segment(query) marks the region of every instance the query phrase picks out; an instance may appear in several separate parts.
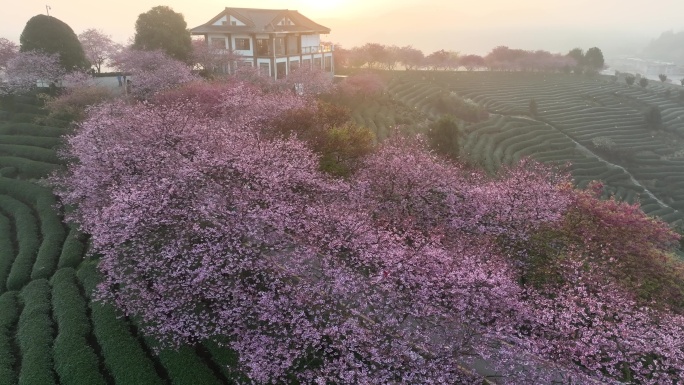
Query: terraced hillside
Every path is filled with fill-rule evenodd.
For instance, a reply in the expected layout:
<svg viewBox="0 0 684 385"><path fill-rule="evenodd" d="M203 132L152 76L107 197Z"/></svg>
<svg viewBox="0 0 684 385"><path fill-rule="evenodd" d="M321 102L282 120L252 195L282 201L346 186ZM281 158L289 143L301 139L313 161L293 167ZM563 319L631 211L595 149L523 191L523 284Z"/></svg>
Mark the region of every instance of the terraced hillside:
<svg viewBox="0 0 684 385"><path fill-rule="evenodd" d="M487 121L466 125L461 151L473 161L493 170L504 164L510 164L525 156L531 156L544 162L571 163L573 175L580 186L592 180L602 180L607 186L607 192L630 202L639 200L646 213L659 216L671 223L681 223L684 215L684 105L677 89L667 91L669 85L651 83L647 88L626 85L609 77L589 77L566 74L495 72L424 72L404 73L398 72L391 75L388 92L396 100L433 117L438 115L434 100L441 94L452 93L485 107L492 114ZM656 105L662 113L662 129L649 129L645 122L644 111ZM538 103L537 114L531 118L529 107L532 98Z"/></svg>
<svg viewBox="0 0 684 385"><path fill-rule="evenodd" d="M153 354L154 344L139 334L135 322L118 316L114 309L91 301L91 294L99 279L94 262L85 257L87 239L74 228L66 226L62 220L62 213L55 209L56 201L50 190L38 184L37 180L61 165L55 152L68 129L34 124L37 119L64 127L66 122L46 120L37 100L33 98L17 98L13 101L3 100L0 105L0 385L19 384L27 385L72 384L94 385L129 384L232 384L238 376L229 370L236 357L232 353L215 345L200 345L175 351L163 351L158 355Z"/></svg>

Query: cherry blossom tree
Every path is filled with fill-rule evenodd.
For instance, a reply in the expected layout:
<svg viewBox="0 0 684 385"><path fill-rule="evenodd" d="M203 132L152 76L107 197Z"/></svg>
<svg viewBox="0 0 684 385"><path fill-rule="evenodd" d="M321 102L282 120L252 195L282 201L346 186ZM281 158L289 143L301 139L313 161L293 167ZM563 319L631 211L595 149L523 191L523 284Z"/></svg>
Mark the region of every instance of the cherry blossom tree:
<svg viewBox="0 0 684 385"><path fill-rule="evenodd" d="M190 67L186 64L170 57L160 50L150 51L142 51L131 49L126 49L114 57L113 62L114 66L123 72L132 75L133 81L130 93L137 98L147 98L159 91L171 88L197 79L191 72Z"/></svg>
<svg viewBox="0 0 684 385"><path fill-rule="evenodd" d="M64 76L62 80L62 88L57 96L53 97L47 98L45 104L50 111L50 116L67 121L79 121L84 118L85 110L90 106L102 103L105 101L113 98L114 94L110 88L97 85L95 81L91 75L84 72L73 72Z"/></svg>
<svg viewBox="0 0 684 385"><path fill-rule="evenodd" d="M4 70L6 67L9 60L16 56L19 50L19 48L17 44L5 38L0 38L0 70Z"/></svg>
<svg viewBox="0 0 684 385"><path fill-rule="evenodd" d="M126 315L140 318L145 333L172 347L213 338L238 352L241 367L254 382L351 383L435 384L442 383L481 383L482 379L464 369L477 357L486 360L508 384L549 383L560 378L570 383L610 382L671 383L682 373L684 359L679 343L684 324L674 312L638 301L628 287L602 269L592 269L601 250L590 245L591 219L584 232L570 226L576 222L576 206L600 204L584 192L572 190L568 175L528 160L493 177L428 152L422 139L393 136L361 160L363 167L345 179L332 178L319 171L319 156L297 135L280 135L274 122L293 110L313 108L309 99L232 80L221 84L196 83L158 93L147 102L96 106L67 142L66 155L78 161L69 164L67 172L51 178L62 201L74 208L67 217L92 236L93 251L102 255L99 267L104 277L96 296L117 306ZM608 202L596 209L598 223L649 225L643 214ZM623 252L641 247L665 254L672 236L658 228L638 239ZM541 255L558 280L533 285L521 279ZM548 243L548 249L537 247L540 237L556 232L586 236ZM623 228L606 226L596 242L612 242Z"/></svg>
<svg viewBox="0 0 684 385"><path fill-rule="evenodd" d="M210 45L203 39L197 39L192 41L192 49L191 58L196 70L202 71L203 75L209 77L222 74L227 75L231 73L235 66L236 61L239 60L239 54L220 47L214 47Z"/></svg>
<svg viewBox="0 0 684 385"><path fill-rule="evenodd" d="M420 68L423 64L425 57L422 51L411 46L400 47L398 52L399 60L405 67L407 70L411 70Z"/></svg>
<svg viewBox="0 0 684 385"><path fill-rule="evenodd" d="M284 78L281 81L285 88L292 90L299 95L314 96L329 93L333 90L332 76L330 73L318 68L299 67L291 72Z"/></svg>
<svg viewBox="0 0 684 385"><path fill-rule="evenodd" d="M380 93L384 89L385 85L381 78L376 74L369 72L358 73L360 74L351 75L342 81L339 87L341 93L348 96L360 96L364 97Z"/></svg>
<svg viewBox="0 0 684 385"><path fill-rule="evenodd" d="M28 51L26 52L21 52L7 62L6 71L6 88L5 92L27 92L35 88L39 85L46 87L59 81L65 72L60 63L59 54L53 54L49 55L36 51Z"/></svg>
<svg viewBox="0 0 684 385"><path fill-rule="evenodd" d="M95 29L88 29L77 36L88 60L98 73L100 73L103 65L104 65L116 55L123 47L112 40L110 36L99 30Z"/></svg>

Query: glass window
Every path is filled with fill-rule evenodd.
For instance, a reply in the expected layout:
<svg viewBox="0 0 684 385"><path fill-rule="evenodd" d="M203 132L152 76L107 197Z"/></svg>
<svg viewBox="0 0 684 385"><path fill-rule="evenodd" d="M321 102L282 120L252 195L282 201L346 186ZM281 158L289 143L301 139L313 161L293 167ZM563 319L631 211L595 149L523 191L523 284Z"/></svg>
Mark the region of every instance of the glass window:
<svg viewBox="0 0 684 385"><path fill-rule="evenodd" d="M283 37L278 37L276 38L275 39L275 46L276 54L279 55L284 55L285 53L285 41Z"/></svg>
<svg viewBox="0 0 684 385"><path fill-rule="evenodd" d="M212 48L221 49L226 49L226 42L225 38L211 38L210 41L210 45Z"/></svg>
<svg viewBox="0 0 684 385"><path fill-rule="evenodd" d="M256 42L257 55L262 56L269 56L271 55L271 51L269 41L269 39L257 39Z"/></svg>
<svg viewBox="0 0 684 385"><path fill-rule="evenodd" d="M235 41L235 49L238 50L249 50L251 49L250 40L249 38L236 38Z"/></svg>
<svg viewBox="0 0 684 385"><path fill-rule="evenodd" d="M271 76L270 71L270 64L268 63L260 63L259 67L262 74L267 76Z"/></svg>

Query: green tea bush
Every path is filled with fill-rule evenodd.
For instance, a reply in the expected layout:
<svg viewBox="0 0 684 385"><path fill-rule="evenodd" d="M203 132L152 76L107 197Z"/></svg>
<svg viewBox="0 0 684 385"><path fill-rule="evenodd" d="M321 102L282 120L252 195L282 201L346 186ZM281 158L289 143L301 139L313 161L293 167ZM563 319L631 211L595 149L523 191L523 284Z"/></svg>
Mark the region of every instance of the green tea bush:
<svg viewBox="0 0 684 385"><path fill-rule="evenodd" d="M9 219L0 213L0 293L6 291L6 282L10 272L15 256L15 252L11 236L11 224Z"/></svg>
<svg viewBox="0 0 684 385"><path fill-rule="evenodd" d="M62 141L59 137L43 137L24 135L0 135L0 143L7 145L21 145L37 147L48 149L53 149L61 145Z"/></svg>
<svg viewBox="0 0 684 385"><path fill-rule="evenodd" d="M50 287L46 279L31 281L20 293L20 298L24 306L18 322L17 337L21 352L21 366L18 385L56 384L56 380L53 365L52 347L53 343L53 325L50 315L51 306L50 301Z"/></svg>
<svg viewBox="0 0 684 385"><path fill-rule="evenodd" d="M0 168L11 167L15 168L18 172L18 176L29 179L39 179L48 175L60 167L55 164L41 162L23 158L4 156L0 156Z"/></svg>
<svg viewBox="0 0 684 385"><path fill-rule="evenodd" d="M85 235L79 232L75 226L71 226L70 230L64 242L58 262L58 268L69 267L77 268L82 261L86 250L85 239Z"/></svg>
<svg viewBox="0 0 684 385"><path fill-rule="evenodd" d="M3 167L1 168L0 169L0 177L7 178L14 178L16 177L18 173L16 168L14 167Z"/></svg>
<svg viewBox="0 0 684 385"><path fill-rule="evenodd" d="M159 352L159 359L167 371L172 383L177 385L188 384L205 384L209 385L214 384L218 385L222 383L201 359L191 347L183 346L176 351L167 349ZM153 345L154 341L148 340L149 344Z"/></svg>
<svg viewBox="0 0 684 385"><path fill-rule="evenodd" d="M49 278L56 270L61 253L61 249L64 243L67 234L65 228L57 214L54 208L56 201L52 195L45 195L38 197L35 207L41 222L41 228L42 240L31 275L31 279L45 278Z"/></svg>
<svg viewBox="0 0 684 385"><path fill-rule="evenodd" d="M19 318L19 303L16 292L7 292L0 296L0 385L6 385L15 384L17 380L15 372L13 368L16 362L16 358L12 348L12 341L14 338L12 332Z"/></svg>
<svg viewBox="0 0 684 385"><path fill-rule="evenodd" d="M29 282L32 268L40 245L40 236L37 222L30 209L23 203L11 197L4 195L0 195L0 210L7 213L13 217L15 222L18 247L17 254L7 279L7 286L8 290L19 290Z"/></svg>
<svg viewBox="0 0 684 385"><path fill-rule="evenodd" d="M52 149L48 149L32 146L0 143L0 155L13 156L48 163L60 164L62 162L57 156L56 152Z"/></svg>
<svg viewBox="0 0 684 385"><path fill-rule="evenodd" d="M94 334L101 347L106 366L117 384L164 384L160 377L156 374L153 363L145 353L137 339L130 333L129 326L126 321L118 317L112 306L90 301L91 314ZM87 293L92 293L99 280L94 264L85 264L78 270L78 276Z"/></svg>
<svg viewBox="0 0 684 385"><path fill-rule="evenodd" d="M28 123L11 123L0 124L0 135L28 135L46 137L59 137L69 132L64 128L44 126Z"/></svg>
<svg viewBox="0 0 684 385"><path fill-rule="evenodd" d="M15 102L13 105L13 112L18 113L36 115L47 115L48 111L34 104L23 103L15 100Z"/></svg>
<svg viewBox="0 0 684 385"><path fill-rule="evenodd" d="M87 338L91 331L90 322L87 316L87 303L81 295L76 282L76 273L72 268L58 270L51 279L52 289L52 298L53 314L58 326L58 333L54 343L54 350L55 369L62 384L105 385L106 381L100 373L98 359L92 348L88 343Z"/></svg>

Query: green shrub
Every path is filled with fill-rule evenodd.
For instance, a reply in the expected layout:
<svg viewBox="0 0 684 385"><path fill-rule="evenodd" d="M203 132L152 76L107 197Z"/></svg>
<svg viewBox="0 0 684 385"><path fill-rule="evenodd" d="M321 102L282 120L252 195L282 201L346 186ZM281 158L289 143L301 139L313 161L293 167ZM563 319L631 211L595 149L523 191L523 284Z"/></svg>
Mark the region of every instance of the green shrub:
<svg viewBox="0 0 684 385"><path fill-rule="evenodd" d="M68 133L68 130L63 128L44 126L28 123L5 123L0 125L0 135L28 135L46 137L59 137Z"/></svg>
<svg viewBox="0 0 684 385"><path fill-rule="evenodd" d="M8 290L19 290L30 281L30 275L35 259L36 254L40 246L40 237L36 220L31 211L25 204L11 197L4 195L0 195L0 210L4 211L14 218L16 229L16 234L18 246L17 254L9 274L7 281L7 286Z"/></svg>
<svg viewBox="0 0 684 385"><path fill-rule="evenodd" d="M248 377L234 368L239 368L239 358L236 352L228 348L221 346L215 342L206 342L201 348L206 350L209 356L210 355L212 360L218 364L222 370L223 375L230 381L233 383L248 383Z"/></svg>
<svg viewBox="0 0 684 385"><path fill-rule="evenodd" d="M0 215L0 293L6 291L6 282L10 272L15 256L15 252L11 236L11 224L8 218L1 214Z"/></svg>
<svg viewBox="0 0 684 385"><path fill-rule="evenodd" d="M53 274L57 267L61 252L66 236L66 230L54 208L56 201L52 195L47 196L43 195L38 198L35 204L35 208L41 221L41 226L42 242L38 251L31 275L31 279L48 278Z"/></svg>
<svg viewBox="0 0 684 385"><path fill-rule="evenodd" d="M7 292L0 296L0 385L5 385L16 384L17 379L16 374L13 368L16 362L16 358L12 348L12 340L15 338L12 332L19 318L19 303L16 292Z"/></svg>
<svg viewBox="0 0 684 385"><path fill-rule="evenodd" d="M60 138L56 137L28 136L30 135L0 135L0 143L7 144L23 145L28 146L39 147L47 149L54 149L62 144L62 140Z"/></svg>
<svg viewBox="0 0 684 385"><path fill-rule="evenodd" d="M8 120L12 123L33 123L37 120L37 116L33 114L25 113L14 113L12 114L11 114Z"/></svg>
<svg viewBox="0 0 684 385"><path fill-rule="evenodd" d="M53 324L50 318L50 288L46 279L31 281L20 293L20 298L24 306L18 322L17 337L21 352L21 366L18 385L55 384L56 380L53 365L52 349L53 341Z"/></svg>
<svg viewBox="0 0 684 385"><path fill-rule="evenodd" d="M39 179L48 175L59 168L59 166L55 164L41 162L23 158L0 156L0 168L11 167L15 168L18 172L20 177L31 179Z"/></svg>
<svg viewBox="0 0 684 385"><path fill-rule="evenodd" d="M85 239L85 235L79 232L75 226L72 226L63 245L57 268L70 267L76 268L82 261L86 250Z"/></svg>
<svg viewBox="0 0 684 385"><path fill-rule="evenodd" d="M87 338L91 331L90 322L86 314L87 305L85 300L81 295L76 282L76 273L72 268L58 270L51 279L52 289L52 298L53 314L58 326L58 334L54 343L54 350L55 369L62 384L105 385L106 381L100 373L98 359L92 348L87 342Z"/></svg>
<svg viewBox="0 0 684 385"><path fill-rule="evenodd" d="M21 102L15 100L13 107L13 112L18 113L36 115L47 115L48 113L46 110L37 105L33 104L29 104Z"/></svg>
<svg viewBox="0 0 684 385"><path fill-rule="evenodd" d="M180 348L176 351L168 349L160 351L159 355L159 359L166 369L172 384L182 385L183 384L222 384L205 363L201 359L194 350L186 346ZM154 341L148 338L148 345L154 346Z"/></svg>
<svg viewBox="0 0 684 385"><path fill-rule="evenodd" d="M480 106L470 99L462 98L453 92L448 93L444 92L433 95L433 103L438 112L442 114L449 114L465 121L474 123L489 119L489 114L486 109Z"/></svg>
<svg viewBox="0 0 684 385"><path fill-rule="evenodd" d="M129 326L125 320L118 318L113 307L95 302L90 302L93 330L96 338L101 347L106 366L117 384L164 384L156 373L152 361L145 353L137 339L130 332ZM87 293L92 293L99 280L94 263L82 265L78 272L78 276L84 286Z"/></svg>
<svg viewBox="0 0 684 385"><path fill-rule="evenodd" d="M12 156L16 157L25 158L41 162L59 164L63 162L57 157L56 152L51 149L47 149L39 147L22 145L0 143L0 155Z"/></svg>
<svg viewBox="0 0 684 385"><path fill-rule="evenodd" d="M428 127L428 131L427 135L429 140L430 147L438 153L454 159L458 159L460 148L460 139L461 133L457 121L451 115L443 115L438 121L431 123Z"/></svg>
<svg viewBox="0 0 684 385"><path fill-rule="evenodd" d="M18 174L17 169L13 167L2 167L4 168L0 168L0 177L9 178L15 178Z"/></svg>

